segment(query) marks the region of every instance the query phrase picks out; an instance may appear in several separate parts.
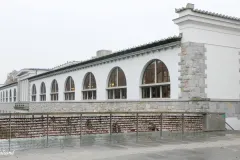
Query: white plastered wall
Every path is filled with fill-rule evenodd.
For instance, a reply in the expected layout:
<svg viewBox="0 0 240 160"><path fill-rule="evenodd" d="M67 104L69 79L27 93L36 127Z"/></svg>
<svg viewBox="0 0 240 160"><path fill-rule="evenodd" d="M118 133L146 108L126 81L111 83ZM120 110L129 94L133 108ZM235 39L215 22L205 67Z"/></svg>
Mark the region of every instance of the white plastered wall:
<svg viewBox="0 0 240 160"><path fill-rule="evenodd" d="M141 77L143 69L148 62L154 59L158 59L164 62L168 69L170 74L171 86L171 99L178 99L179 91L178 85L179 83L178 79L179 75L178 68L178 62L180 61L180 57L178 55L180 52L180 48L173 48L171 49L163 50L159 52L156 52L148 54L140 55L136 57L113 62L104 64L99 66L96 66L71 72L53 76L33 81L30 82L30 89L35 83L37 91L37 101L39 101L40 96L39 98L40 86L43 81L46 86L47 101L50 101L50 90L52 81L55 79L57 80L59 88L59 101L64 101L64 85L67 77L71 75L75 83L75 101L82 101L82 87L84 78L86 73L91 72L94 74L96 80L97 86L97 100L107 100L107 95L106 88L109 74L112 69L117 66L121 68L124 72L126 77L127 85L127 100L137 100L141 99L140 92L140 87Z"/></svg>
<svg viewBox="0 0 240 160"><path fill-rule="evenodd" d="M183 36L182 43L188 42L192 42L201 43L205 44L206 52L206 62L207 68L205 72L207 76L206 81L207 86L206 91L208 98L217 99L239 99L240 93L240 76L239 72L240 64L239 58L240 60L240 22L229 20L224 19L202 14L198 14L188 10L180 14L180 18L175 20L178 25Z"/></svg>

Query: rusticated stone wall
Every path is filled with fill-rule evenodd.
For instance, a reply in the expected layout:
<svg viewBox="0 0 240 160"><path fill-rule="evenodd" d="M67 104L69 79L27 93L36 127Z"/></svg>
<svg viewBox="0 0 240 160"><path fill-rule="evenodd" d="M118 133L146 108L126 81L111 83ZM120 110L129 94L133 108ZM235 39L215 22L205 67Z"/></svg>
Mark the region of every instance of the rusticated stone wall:
<svg viewBox="0 0 240 160"><path fill-rule="evenodd" d="M179 73L180 71L180 78L179 76L180 83L179 88L180 86L181 92L179 98L180 99L191 99L196 97L203 98L207 98L206 91L205 93L205 89L207 86L205 84L205 79L207 76L205 73L206 67L207 67L205 63L206 58L205 54L206 50L204 44L190 42L186 43L183 43L181 49L182 49L180 55L179 53L180 59L179 65L180 67Z"/></svg>
<svg viewBox="0 0 240 160"><path fill-rule="evenodd" d="M124 111L122 112L131 111L148 111L175 112L173 111L180 112L219 112L226 113L226 117L240 117L240 101L221 101L213 100L205 99L207 100L186 101L182 100L174 101L133 101L111 102L55 102L43 102L31 103L29 104L30 108L29 112L103 112L110 111L115 112Z"/></svg>
<svg viewBox="0 0 240 160"><path fill-rule="evenodd" d="M30 112L76 112L74 111L83 112L106 112L108 111L117 112L124 111L122 112L133 111L164 111L168 112L179 111L188 112L207 111L208 109L208 102L203 102L203 101L195 104L195 103L188 101L124 101L120 102L85 102L87 103L81 102L71 102L73 103L65 102L56 103L58 102L32 103L30 103Z"/></svg>

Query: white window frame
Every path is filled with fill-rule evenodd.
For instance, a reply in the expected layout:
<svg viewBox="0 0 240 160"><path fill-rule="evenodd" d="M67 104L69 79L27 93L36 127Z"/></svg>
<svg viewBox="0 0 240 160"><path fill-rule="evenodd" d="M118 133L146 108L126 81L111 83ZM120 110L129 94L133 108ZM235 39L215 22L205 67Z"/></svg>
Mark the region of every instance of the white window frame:
<svg viewBox="0 0 240 160"><path fill-rule="evenodd" d="M13 101L16 102L16 96L17 92L15 88L13 91L14 92L13 95Z"/></svg>
<svg viewBox="0 0 240 160"><path fill-rule="evenodd" d="M31 96L31 100L32 102L36 102L37 100L37 94L36 85L34 84L33 83L32 88L31 93L32 91ZM33 95L33 86L35 89L35 93ZM33 101L33 99L34 99L34 100Z"/></svg>
<svg viewBox="0 0 240 160"><path fill-rule="evenodd" d="M40 100L42 102L46 101L46 86L44 82L41 83L41 85L40 85ZM45 90L43 91L43 90ZM44 88L43 88L44 87ZM45 91L45 92L44 91Z"/></svg>
<svg viewBox="0 0 240 160"><path fill-rule="evenodd" d="M146 70L153 61L154 61L155 66L154 79L154 83L148 84L144 84L140 85L141 91L141 97L142 99L170 99L171 97L171 82L169 82L157 83L157 61L161 61L156 59L154 60L149 63L148 64L143 73L142 80L142 84L144 79L144 75L146 71ZM170 97L165 97L163 98L162 95L162 87L167 86L170 85ZM160 90L160 97L152 97L152 88L155 87L161 87L159 88ZM143 89L145 88L149 88L150 90L150 94L149 98L144 98L143 95ZM163 63L162 60L161 62Z"/></svg>
<svg viewBox="0 0 240 160"><path fill-rule="evenodd" d="M9 93L9 102L12 102L12 90L10 88Z"/></svg>
<svg viewBox="0 0 240 160"><path fill-rule="evenodd" d="M75 97L76 99L75 94L75 83L72 77L70 75L68 78L67 76L67 80L66 78L64 89L65 89L64 96L64 100L67 101L75 101ZM70 87L70 91L66 91L66 85L69 78L70 78L70 85L69 83ZM74 84L74 91L71 91L72 84L72 80ZM70 97L73 97L73 99L70 99ZM69 98L66 98L67 97Z"/></svg>
<svg viewBox="0 0 240 160"><path fill-rule="evenodd" d="M91 88L89 89L84 89L85 87L85 82L88 75L89 73L90 75L89 85L90 83L91 85L92 79L93 77L95 80L95 84L96 82L96 80L94 75L92 74L94 73L88 72L86 75L86 76L83 83L82 96L82 100L86 101L91 100L96 100L97 98L97 86L96 84L96 88L89 87ZM88 97L90 92L91 92L92 96L91 98ZM85 93L87 96L86 100L85 98ZM95 98L94 98L93 94L94 96L94 91L95 93Z"/></svg>
<svg viewBox="0 0 240 160"><path fill-rule="evenodd" d="M59 99L59 88L58 83L56 79L55 78L52 82L51 88L50 98L52 98L49 100L54 101L58 101ZM55 85L55 91L53 92L52 88L53 86L52 85ZM56 91L56 86L58 88L58 92L54 92Z"/></svg>
<svg viewBox="0 0 240 160"><path fill-rule="evenodd" d="M126 82L126 86L119 86L118 82L118 78L119 68L121 67L115 67L110 73L108 80L107 86L106 91L107 89L107 99L109 100L127 100L127 80ZM118 87L109 87L110 80L112 73L115 69L117 69L116 80L117 84L115 85ZM120 98L115 98L115 94L116 90L120 90ZM122 95L123 89L126 89L126 96L124 99ZM113 92L112 95L113 98L111 99L109 97L109 92L111 91ZM124 72L124 74L126 80L126 76Z"/></svg>
<svg viewBox="0 0 240 160"><path fill-rule="evenodd" d="M6 90L6 102L8 102L8 90Z"/></svg>

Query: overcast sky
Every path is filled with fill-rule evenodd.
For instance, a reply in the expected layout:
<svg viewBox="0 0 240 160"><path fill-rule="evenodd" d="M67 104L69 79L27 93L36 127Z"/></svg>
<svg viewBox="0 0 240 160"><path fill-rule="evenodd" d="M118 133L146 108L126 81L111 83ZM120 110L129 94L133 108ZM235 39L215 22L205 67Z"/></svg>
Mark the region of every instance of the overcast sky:
<svg viewBox="0 0 240 160"><path fill-rule="evenodd" d="M177 17L174 9L185 6L189 2L194 3L196 8L217 12L233 16L240 17L240 12L239 8L240 4L239 0L0 0L0 84L4 82L8 73L14 70L19 70L23 68L51 68L69 61L78 61L88 59L95 55L97 50L104 49L108 49L115 51L156 40L179 34L177 26L171 20Z"/></svg>

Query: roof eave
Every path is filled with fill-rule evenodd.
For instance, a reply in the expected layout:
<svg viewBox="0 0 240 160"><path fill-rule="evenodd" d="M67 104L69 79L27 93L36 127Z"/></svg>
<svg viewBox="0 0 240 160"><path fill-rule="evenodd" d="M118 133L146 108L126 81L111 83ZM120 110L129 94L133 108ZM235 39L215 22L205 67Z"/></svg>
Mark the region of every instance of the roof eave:
<svg viewBox="0 0 240 160"><path fill-rule="evenodd" d="M13 82L15 83L11 83L0 87L0 90L3 89L14 86L16 86L18 82Z"/></svg>
<svg viewBox="0 0 240 160"><path fill-rule="evenodd" d="M109 55L103 56L98 58L92 59L82 62L68 66L47 72L34 76L28 78L29 80L37 78L45 75L52 74L52 73L64 70L76 67L90 63L103 60L106 59L115 57L123 55L132 53L133 52L140 51L145 49L149 49L155 47L155 46L159 46L172 43L173 42L177 42L181 41L182 36L181 34L178 36L170 37L168 38L157 41L156 41L146 44L131 48L124 50L119 51L111 54Z"/></svg>

